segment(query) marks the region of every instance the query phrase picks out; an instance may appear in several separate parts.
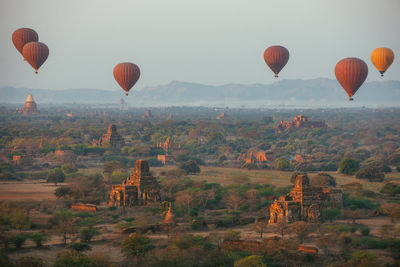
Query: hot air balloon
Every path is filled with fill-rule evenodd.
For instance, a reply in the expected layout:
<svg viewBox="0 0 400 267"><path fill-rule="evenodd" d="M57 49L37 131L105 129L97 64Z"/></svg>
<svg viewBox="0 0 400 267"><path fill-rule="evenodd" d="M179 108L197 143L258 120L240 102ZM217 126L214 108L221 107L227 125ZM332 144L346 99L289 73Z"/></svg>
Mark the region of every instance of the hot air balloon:
<svg viewBox="0 0 400 267"><path fill-rule="evenodd" d="M271 46L266 49L264 53L264 59L266 63L275 74L276 79L277 78L279 73L287 63L289 58L289 52L285 47L281 46Z"/></svg>
<svg viewBox="0 0 400 267"><path fill-rule="evenodd" d="M27 28L22 28L15 30L12 35L12 41L17 50L22 54L22 52L24 45L30 42L37 42L39 39L38 34L33 29Z"/></svg>
<svg viewBox="0 0 400 267"><path fill-rule="evenodd" d="M345 90L349 96L349 100L352 101L353 99L352 97L365 81L368 75L368 69L367 65L363 60L356 58L346 58L341 60L336 64L335 71L335 75L338 81Z"/></svg>
<svg viewBox="0 0 400 267"><path fill-rule="evenodd" d="M371 61L381 74L382 78L384 73L388 68L389 68L392 63L394 59L394 55L393 51L389 48L381 47L382 48L377 48L372 51L371 56Z"/></svg>
<svg viewBox="0 0 400 267"><path fill-rule="evenodd" d="M23 49L22 53L24 57L32 67L36 70L35 72L37 75L38 71L38 70L41 66L46 60L49 54L49 50L47 46L43 43L39 42L31 42L26 44L23 48Z"/></svg>
<svg viewBox="0 0 400 267"><path fill-rule="evenodd" d="M122 89L126 91L126 96L128 96L128 93L131 88L135 85L138 80L140 76L140 70L138 66L136 64L125 62L126 63L121 63L115 66L113 71L114 77L115 79L122 88Z"/></svg>

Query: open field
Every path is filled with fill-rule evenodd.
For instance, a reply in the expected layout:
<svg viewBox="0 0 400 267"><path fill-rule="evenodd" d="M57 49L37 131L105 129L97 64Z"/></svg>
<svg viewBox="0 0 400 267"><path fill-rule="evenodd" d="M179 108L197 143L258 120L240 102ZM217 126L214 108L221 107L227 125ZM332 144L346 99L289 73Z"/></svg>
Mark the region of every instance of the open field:
<svg viewBox="0 0 400 267"><path fill-rule="evenodd" d="M0 200L17 201L22 201L31 200L35 201L48 200L52 200L56 199L54 192L57 187L53 184L49 184L42 180L35 181L15 182L0 182Z"/></svg>
<svg viewBox="0 0 400 267"><path fill-rule="evenodd" d="M279 187L287 186L291 185L290 178L293 172L270 170L251 170L236 168L214 167L206 167L202 166L200 174L190 175L191 179L198 181L204 180L211 183L219 183L223 185L236 183L231 178L236 175L239 175L248 177L250 183L269 184ZM384 183L370 182L366 180L358 179L353 176L344 175L337 172L326 172L333 176L339 186L350 183L356 182L362 184L365 189L377 192L384 186ZM153 167L152 170L157 177L162 171L167 171L176 168L173 166L169 166L165 167ZM385 179L389 181L400 181L400 173L394 172L385 175ZM310 178L318 174L316 173L308 173Z"/></svg>

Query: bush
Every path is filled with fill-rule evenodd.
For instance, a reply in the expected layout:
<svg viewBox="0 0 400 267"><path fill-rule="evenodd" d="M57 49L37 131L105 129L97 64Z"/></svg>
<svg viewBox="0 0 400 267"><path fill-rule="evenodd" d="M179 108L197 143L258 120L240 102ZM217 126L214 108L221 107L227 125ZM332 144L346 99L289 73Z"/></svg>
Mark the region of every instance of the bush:
<svg viewBox="0 0 400 267"><path fill-rule="evenodd" d="M324 209L322 212L322 218L325 220L329 220L331 222L336 219L341 215L341 211L337 209Z"/></svg>
<svg viewBox="0 0 400 267"><path fill-rule="evenodd" d="M357 160L349 158L343 158L339 164L338 172L349 175L352 175L356 173L359 169L359 163Z"/></svg>
<svg viewBox="0 0 400 267"><path fill-rule="evenodd" d="M113 171L110 176L110 180L112 184L121 184L123 180L124 180L129 176L128 172L127 172L116 170L117 171Z"/></svg>
<svg viewBox="0 0 400 267"><path fill-rule="evenodd" d="M288 160L284 158L279 158L281 159L276 160L275 164L275 168L279 170L289 170L290 166L290 164Z"/></svg>
<svg viewBox="0 0 400 267"><path fill-rule="evenodd" d="M191 174L200 173L200 169L198 165L197 165L195 161L191 160L186 162L185 162L180 165L179 168L184 171L188 174Z"/></svg>
<svg viewBox="0 0 400 267"><path fill-rule="evenodd" d="M193 230L200 230L206 228L206 225L203 219L203 218L198 217L198 218L193 219L191 222L191 226Z"/></svg>
<svg viewBox="0 0 400 267"><path fill-rule="evenodd" d="M122 219L125 220L127 222L132 222L137 219L134 217L130 217Z"/></svg>
<svg viewBox="0 0 400 267"><path fill-rule="evenodd" d="M38 248L42 247L43 243L43 242L47 241L47 235L43 233L31 233L33 234L29 235L29 238L35 243L37 248Z"/></svg>
<svg viewBox="0 0 400 267"><path fill-rule="evenodd" d="M131 234L128 238L123 241L121 247L121 252L128 258L133 258L142 257L155 247L151 244L151 240L148 238L144 236L136 234Z"/></svg>
<svg viewBox="0 0 400 267"><path fill-rule="evenodd" d="M315 171L315 167L312 163L308 162L299 162L301 163L297 163L294 167L295 172L296 171L309 172Z"/></svg>
<svg viewBox="0 0 400 267"><path fill-rule="evenodd" d="M336 182L333 176L330 175L326 173L318 173L317 176L311 178L310 181L310 185L318 187L321 187L336 186Z"/></svg>
<svg viewBox="0 0 400 267"><path fill-rule="evenodd" d="M30 256L20 257L15 263L15 266L22 267L43 267L44 265L44 263L42 259Z"/></svg>
<svg viewBox="0 0 400 267"><path fill-rule="evenodd" d="M61 166L62 171L66 174L69 174L74 173L78 171L78 168L73 164L65 164Z"/></svg>
<svg viewBox="0 0 400 267"><path fill-rule="evenodd" d="M364 237L360 237L355 243L355 247L357 247L365 249L386 249L388 246L388 241L386 240L378 239L366 236L362 236Z"/></svg>
<svg viewBox="0 0 400 267"><path fill-rule="evenodd" d="M400 194L400 185L399 185L395 183L390 182L386 184L385 184L381 190L380 189L380 193L392 196L397 196L395 195Z"/></svg>
<svg viewBox="0 0 400 267"><path fill-rule="evenodd" d="M71 243L66 246L67 250L68 249L74 250L80 252L88 250L92 249L91 248L87 243L77 243L73 242L75 243Z"/></svg>
<svg viewBox="0 0 400 267"><path fill-rule="evenodd" d="M367 179L371 181L382 181L384 177L384 173L375 167L369 166L365 166L367 167L363 167L358 171L355 173L356 177L360 179Z"/></svg>
<svg viewBox="0 0 400 267"><path fill-rule="evenodd" d="M151 167L158 167L163 166L162 162L157 159L158 158L150 158L146 160L148 161L148 162Z"/></svg>
<svg viewBox="0 0 400 267"><path fill-rule="evenodd" d="M76 267L80 266L85 267L92 266L90 259L84 254L78 251L74 250L65 250L58 255L54 267Z"/></svg>
<svg viewBox="0 0 400 267"><path fill-rule="evenodd" d="M319 169L322 171L337 171L338 167L336 163L332 162L329 162L325 164L321 164Z"/></svg>
<svg viewBox="0 0 400 267"><path fill-rule="evenodd" d="M175 160L178 162L182 163L183 162L189 161L191 159L189 155L185 153L181 153L177 155Z"/></svg>
<svg viewBox="0 0 400 267"><path fill-rule="evenodd" d="M366 227L364 229L363 227L360 231L363 237L364 236L369 236L370 232L370 228Z"/></svg>
<svg viewBox="0 0 400 267"><path fill-rule="evenodd" d="M24 244L27 238L25 235L17 235L15 236L14 236L12 241L14 245L17 249L20 249Z"/></svg>
<svg viewBox="0 0 400 267"><path fill-rule="evenodd" d="M343 199L343 203L344 207L347 207L353 210L360 209L372 209L378 207L376 206L380 206L378 204L374 204L371 200L362 198L357 198L354 196L352 196L344 195Z"/></svg>

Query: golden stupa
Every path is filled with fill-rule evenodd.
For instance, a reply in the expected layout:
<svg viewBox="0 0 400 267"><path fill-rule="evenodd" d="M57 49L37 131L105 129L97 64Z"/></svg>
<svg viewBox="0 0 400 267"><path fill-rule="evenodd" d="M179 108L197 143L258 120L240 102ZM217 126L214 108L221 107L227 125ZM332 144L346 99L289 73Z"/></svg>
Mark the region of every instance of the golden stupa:
<svg viewBox="0 0 400 267"><path fill-rule="evenodd" d="M39 109L38 111L37 106L33 98L32 94L28 94L28 96L25 102L23 110L22 109L23 114L34 114L39 113Z"/></svg>

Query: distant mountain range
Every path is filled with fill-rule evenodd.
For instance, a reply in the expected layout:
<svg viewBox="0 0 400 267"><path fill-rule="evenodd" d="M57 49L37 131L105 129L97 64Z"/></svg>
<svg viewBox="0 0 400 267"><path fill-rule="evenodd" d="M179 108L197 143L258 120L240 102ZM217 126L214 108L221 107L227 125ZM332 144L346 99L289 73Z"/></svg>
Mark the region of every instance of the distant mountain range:
<svg viewBox="0 0 400 267"><path fill-rule="evenodd" d="M23 103L30 92L37 103L56 103L118 104L122 97L129 105L136 106L242 106L266 107L271 106L299 106L306 107L335 106L400 106L400 81L377 81L365 83L355 96L353 103L348 103L346 94L336 80L321 78L309 80L283 80L270 84L253 84L249 85L239 84L230 84L215 86L187 82L173 81L165 85L145 87L139 91L132 91L126 98L122 91L111 91L88 88L59 90L18 88L6 87L0 88L0 103Z"/></svg>

